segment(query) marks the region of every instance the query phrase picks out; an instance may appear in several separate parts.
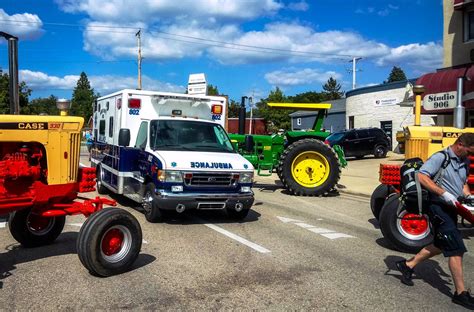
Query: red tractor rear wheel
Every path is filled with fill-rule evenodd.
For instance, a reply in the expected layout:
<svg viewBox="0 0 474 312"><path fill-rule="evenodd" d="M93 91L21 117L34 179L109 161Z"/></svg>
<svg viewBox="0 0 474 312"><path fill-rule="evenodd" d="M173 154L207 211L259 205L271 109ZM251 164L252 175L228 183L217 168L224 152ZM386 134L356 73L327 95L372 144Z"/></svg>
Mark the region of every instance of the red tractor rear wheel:
<svg viewBox="0 0 474 312"><path fill-rule="evenodd" d="M123 209L113 208L105 208L91 215L86 221L81 228L77 242L77 249L80 260L84 266L88 269L91 274L105 277L122 273L128 270L134 262L138 256L141 248L142 240L142 232L139 223L133 215Z"/></svg>

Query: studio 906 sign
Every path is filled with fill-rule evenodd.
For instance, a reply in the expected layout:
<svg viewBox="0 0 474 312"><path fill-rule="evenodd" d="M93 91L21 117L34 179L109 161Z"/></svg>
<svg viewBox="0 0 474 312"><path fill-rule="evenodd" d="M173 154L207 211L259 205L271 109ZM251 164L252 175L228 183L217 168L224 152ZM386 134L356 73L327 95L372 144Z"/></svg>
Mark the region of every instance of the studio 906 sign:
<svg viewBox="0 0 474 312"><path fill-rule="evenodd" d="M428 111L432 110L436 110L453 109L456 105L456 91L451 91L453 92L448 92L432 94L428 94L424 96L423 103L423 108Z"/></svg>

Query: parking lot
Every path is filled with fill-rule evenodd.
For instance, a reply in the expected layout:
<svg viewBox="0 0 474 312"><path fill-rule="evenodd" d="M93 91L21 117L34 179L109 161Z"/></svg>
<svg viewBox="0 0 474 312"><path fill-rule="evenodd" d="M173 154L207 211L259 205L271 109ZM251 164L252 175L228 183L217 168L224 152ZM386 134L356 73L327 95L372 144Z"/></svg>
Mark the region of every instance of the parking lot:
<svg viewBox="0 0 474 312"><path fill-rule="evenodd" d="M138 205L118 196L119 206L129 211L137 217L143 229L143 243L141 253L131 272L108 278L99 278L89 275L77 258L75 241L84 217L68 217L64 231L53 245L32 249L21 248L12 238L4 222L0 221L0 306L5 310L126 309L190 310L195 309L274 309L381 310L456 310L449 295L453 288L446 259L439 257L418 266L415 287L408 288L400 283L398 272L393 270L395 261L408 255L389 249L370 212L368 198L344 194L334 197L297 197L288 195L277 183L270 183L272 179L257 178L255 188L256 202L248 217L241 222L228 221L221 211L185 213L160 224L147 223ZM472 254L465 255L465 278L469 287L474 275ZM473 240L466 239L468 249L474 249Z"/></svg>

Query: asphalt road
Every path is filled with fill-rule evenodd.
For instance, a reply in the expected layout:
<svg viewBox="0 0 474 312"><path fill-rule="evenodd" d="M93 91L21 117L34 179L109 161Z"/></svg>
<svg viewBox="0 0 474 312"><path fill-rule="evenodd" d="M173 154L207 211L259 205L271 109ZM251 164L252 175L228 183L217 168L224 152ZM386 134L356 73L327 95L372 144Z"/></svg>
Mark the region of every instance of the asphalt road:
<svg viewBox="0 0 474 312"><path fill-rule="evenodd" d="M0 310L81 310L104 309L211 310L226 309L251 310L325 310L390 311L398 310L457 311L461 309L451 303L450 294L453 288L446 259L438 257L418 266L414 287L407 287L400 283L398 271L394 271L394 262L408 255L389 249L372 217L367 198L344 195L322 198L296 197L285 194L284 190L265 179L255 186L256 203L248 217L241 222L228 221L222 212L185 213L162 224L149 224L134 203L119 197L120 206L134 214L141 223L144 238L141 255L130 272L108 278L92 277L82 266L76 254L75 243L83 217L68 217L64 231L53 245L32 249L21 248L10 235L7 227L0 220ZM465 257L465 277L469 287L474 276L474 257L468 253ZM466 244L469 250L474 250L474 243L468 238Z"/></svg>

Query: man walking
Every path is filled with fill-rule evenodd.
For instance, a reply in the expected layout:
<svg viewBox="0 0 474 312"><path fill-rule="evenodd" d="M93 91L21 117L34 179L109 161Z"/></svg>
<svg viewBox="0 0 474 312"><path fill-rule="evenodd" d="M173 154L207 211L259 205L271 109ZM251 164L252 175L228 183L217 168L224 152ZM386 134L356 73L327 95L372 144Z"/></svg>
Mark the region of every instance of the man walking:
<svg viewBox="0 0 474 312"><path fill-rule="evenodd" d="M452 302L474 310L474 299L465 288L462 263L463 255L467 251L457 226L457 213L455 205L458 197L470 195L470 190L466 182L469 174L469 155L474 155L474 133L464 133L454 143L445 150L450 161L439 181L432 180L441 168L445 158L445 153L434 153L421 168L418 175L421 185L430 192L431 201L427 212L434 237L433 243L425 247L413 257L407 260L403 260L396 263L398 269L402 274L402 283L413 287L412 276L416 265L425 260L442 253L445 257L449 258L448 262L455 288Z"/></svg>

